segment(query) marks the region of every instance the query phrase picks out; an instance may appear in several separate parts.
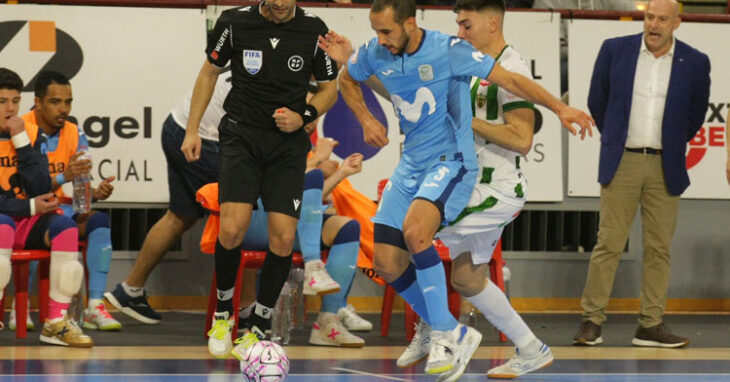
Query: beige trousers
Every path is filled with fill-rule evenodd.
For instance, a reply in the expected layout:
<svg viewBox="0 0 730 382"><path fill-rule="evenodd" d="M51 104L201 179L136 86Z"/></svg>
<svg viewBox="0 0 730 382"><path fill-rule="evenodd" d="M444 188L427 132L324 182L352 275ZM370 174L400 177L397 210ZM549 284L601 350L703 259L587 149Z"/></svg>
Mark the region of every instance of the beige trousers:
<svg viewBox="0 0 730 382"><path fill-rule="evenodd" d="M660 155L646 155L642 153L624 152L617 171L610 184L601 186L600 220L596 245L591 256L586 284L581 301L583 312L583 318L601 326L606 320L605 310L613 284L616 270L630 231L636 212L637 206L641 205L641 212L643 239L643 272L640 299L639 324L643 327L651 327L661 323L666 303L670 269L670 247L676 223L678 207L680 197L670 194L667 189Z"/></svg>

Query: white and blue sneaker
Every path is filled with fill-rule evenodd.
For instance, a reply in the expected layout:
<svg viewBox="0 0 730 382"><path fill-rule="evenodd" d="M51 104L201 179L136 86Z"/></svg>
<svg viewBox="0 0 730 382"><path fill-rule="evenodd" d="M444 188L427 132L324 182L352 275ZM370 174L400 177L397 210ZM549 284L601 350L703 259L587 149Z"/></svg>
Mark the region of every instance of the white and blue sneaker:
<svg viewBox="0 0 730 382"><path fill-rule="evenodd" d="M513 379L530 372L544 368L552 364L554 358L548 346L542 343L537 356L533 358L526 358L520 354L519 349L515 347L515 355L507 362L499 366L489 370L487 374L488 378L503 379Z"/></svg>
<svg viewBox="0 0 730 382"><path fill-rule="evenodd" d="M105 299L117 309L124 314L141 322L147 324L156 324L160 322L161 317L149 304L147 300L146 292L137 297L132 297L125 292L121 284L118 284L113 292L105 292L104 295Z"/></svg>
<svg viewBox="0 0 730 382"><path fill-rule="evenodd" d="M455 342L454 355L455 361L452 368L442 373L437 380L437 382L453 382L458 380L463 374L468 364L481 342L482 338L482 334L474 328L465 325L459 324L454 330L450 332L452 338L458 338Z"/></svg>
<svg viewBox="0 0 730 382"><path fill-rule="evenodd" d="M397 366L401 368L406 368L419 363L428 357L430 350L430 342L431 328L422 318L416 325L415 333L411 341L406 349L397 360Z"/></svg>

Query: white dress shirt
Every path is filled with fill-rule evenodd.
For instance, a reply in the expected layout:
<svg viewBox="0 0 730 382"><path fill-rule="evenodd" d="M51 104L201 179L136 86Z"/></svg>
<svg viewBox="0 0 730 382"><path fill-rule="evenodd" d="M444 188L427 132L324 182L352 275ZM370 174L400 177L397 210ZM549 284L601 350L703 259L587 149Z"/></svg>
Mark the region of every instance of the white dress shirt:
<svg viewBox="0 0 730 382"><path fill-rule="evenodd" d="M662 124L673 59L674 51L676 45L673 37L671 49L665 54L656 58L653 53L649 51L642 36L642 42L636 68L628 132L625 147L630 148L639 148L648 147L658 149L662 149Z"/></svg>

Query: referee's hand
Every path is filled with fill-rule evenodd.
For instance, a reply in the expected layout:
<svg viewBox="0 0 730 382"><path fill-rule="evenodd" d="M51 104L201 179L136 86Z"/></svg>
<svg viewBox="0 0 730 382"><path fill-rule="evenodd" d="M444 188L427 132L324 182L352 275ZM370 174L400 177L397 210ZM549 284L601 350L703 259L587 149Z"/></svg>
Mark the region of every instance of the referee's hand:
<svg viewBox="0 0 730 382"><path fill-rule="evenodd" d="M275 110L272 116L274 118L277 128L283 132L289 133L297 130L303 126L303 122L302 118L300 114L286 107L282 107Z"/></svg>
<svg viewBox="0 0 730 382"><path fill-rule="evenodd" d="M192 132L187 128L185 136L183 143L180 148L185 157L188 162L192 162L197 161L200 157L202 142L200 137L197 132Z"/></svg>

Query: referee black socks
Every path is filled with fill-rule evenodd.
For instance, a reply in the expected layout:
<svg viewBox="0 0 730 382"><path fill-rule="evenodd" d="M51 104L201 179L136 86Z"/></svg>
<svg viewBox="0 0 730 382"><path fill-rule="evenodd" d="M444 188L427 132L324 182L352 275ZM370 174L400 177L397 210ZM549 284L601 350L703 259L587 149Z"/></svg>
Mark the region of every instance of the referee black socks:
<svg viewBox="0 0 730 382"><path fill-rule="evenodd" d="M259 288L257 298L257 303L253 313L250 318L250 323L256 326L263 331L269 330L271 326L271 312L275 306L281 291L288 277L292 262L292 257L291 253L285 257L276 256L269 247L261 271L259 281Z"/></svg>

